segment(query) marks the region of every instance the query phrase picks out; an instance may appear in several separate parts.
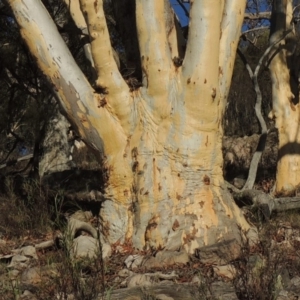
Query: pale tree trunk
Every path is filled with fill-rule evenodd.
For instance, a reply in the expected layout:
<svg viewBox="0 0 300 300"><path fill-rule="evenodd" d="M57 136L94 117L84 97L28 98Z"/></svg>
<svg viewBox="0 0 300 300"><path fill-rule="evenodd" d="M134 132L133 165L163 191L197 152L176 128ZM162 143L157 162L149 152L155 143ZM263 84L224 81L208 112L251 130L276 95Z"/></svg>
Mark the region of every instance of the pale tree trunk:
<svg viewBox="0 0 300 300"><path fill-rule="evenodd" d="M129 241L138 249L163 249L176 250L182 248L191 253L202 247L225 241L241 242L241 231L248 232L250 227L224 187L222 169L223 161L221 149L223 132L222 127L222 116L228 93L246 1L238 0L199 0L192 3L190 15L191 19L186 52L182 66L175 66L172 59L180 55L176 46L176 35L166 31L165 13L168 9L165 1L136 0L136 19L142 74L142 87L131 92L119 72L113 56L101 0L80 0L81 9L91 38L91 52L97 77L94 85L103 93L96 93L81 72L61 38L41 2L37 0L9 0L26 43L37 60L41 70L46 75L72 124L76 125L82 138L89 146L102 155L107 172L106 199L102 204L101 213L104 233L110 243ZM231 253L234 258L239 253Z"/></svg>
<svg viewBox="0 0 300 300"><path fill-rule="evenodd" d="M286 39L282 41L270 63L270 72L272 80L272 93L273 105L272 116L275 120L276 128L278 129L279 143L278 157L276 179L276 194L290 195L294 193L300 183L300 141L299 112L300 114L299 101L298 82L293 86L294 79L291 75L296 62L292 62L295 43L293 40L293 32L291 32ZM272 22L272 26L271 30L270 43L274 43L281 38L285 31L291 29L292 13L292 0L277 0L273 2ZM294 86L296 90L292 90Z"/></svg>
<svg viewBox="0 0 300 300"><path fill-rule="evenodd" d="M50 108L50 104L48 109L51 109L51 114L45 125L44 135L40 144L41 150L39 161L39 177L42 178L45 174L49 174L69 170L75 166L71 159L71 148L68 136L69 129L70 125L66 118L62 115L58 108L57 104L55 103L55 99L52 100L53 109Z"/></svg>

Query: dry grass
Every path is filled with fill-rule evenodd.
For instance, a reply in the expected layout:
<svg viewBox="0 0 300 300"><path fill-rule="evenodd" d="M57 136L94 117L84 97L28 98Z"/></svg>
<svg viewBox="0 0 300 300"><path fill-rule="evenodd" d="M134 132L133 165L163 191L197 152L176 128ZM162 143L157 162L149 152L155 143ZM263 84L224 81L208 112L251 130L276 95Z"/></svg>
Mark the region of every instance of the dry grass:
<svg viewBox="0 0 300 300"><path fill-rule="evenodd" d="M233 262L239 274L233 282L239 299L247 300L258 299L264 300L275 299L278 292L292 277L300 275L300 219L298 211L293 211L275 215L268 223L264 223L260 231L260 244L251 249L245 247L241 258ZM7 244L0 247L0 254L7 254L11 249L45 240L45 236L51 236L57 229L64 231L65 223L61 221L64 214L63 191L47 191L34 181L7 178L0 196L0 231ZM118 271L124 267L124 260L128 256L115 252L108 262L103 262L101 252L95 260L81 260L75 261L70 258L67 251L62 247L54 247L39 252L39 261L34 264L41 270L42 281L34 287L34 292L38 299L67 299L67 295L72 294L75 300L91 300L115 288L119 288L121 281L117 275ZM201 299L211 299L211 287L214 281L220 280L213 271L212 266L204 265L194 259L189 266L176 266L176 271L179 276L178 283L187 283L196 275L200 276L202 282L197 291L197 297L202 294ZM24 288L9 278L9 271L6 266L8 262L2 261L0 265L0 299L18 299ZM171 272L175 267L171 267L153 271ZM55 198L49 199L50 194L56 194ZM142 269L138 272L146 271Z"/></svg>
<svg viewBox="0 0 300 300"><path fill-rule="evenodd" d="M28 179L23 179L19 178L16 180L12 177L5 178L4 186L5 190L4 193L0 194L0 231L1 235L11 239L23 237L26 235L35 236L42 234L51 228L50 215L51 217L51 208L47 200L47 194L42 190L41 186L37 183Z"/></svg>

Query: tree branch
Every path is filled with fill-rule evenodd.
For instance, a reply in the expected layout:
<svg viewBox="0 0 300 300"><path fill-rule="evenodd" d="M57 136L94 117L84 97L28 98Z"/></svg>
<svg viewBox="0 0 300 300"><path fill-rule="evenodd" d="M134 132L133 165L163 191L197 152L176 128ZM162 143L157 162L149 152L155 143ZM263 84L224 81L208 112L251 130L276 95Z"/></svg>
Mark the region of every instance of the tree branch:
<svg viewBox="0 0 300 300"><path fill-rule="evenodd" d="M72 56L62 38L59 34L55 25L42 3L37 0L25 0L27 1L9 0L9 3L20 27L21 34L44 75L45 75L53 90L60 102L70 122L77 130L82 138L93 148L99 152L108 151L116 151L125 143L126 139L124 133L118 121L107 109L104 104L101 106L104 96L99 95L93 90ZM110 145L105 150L103 142L106 138L110 141ZM104 122L105 126L101 126Z"/></svg>
<svg viewBox="0 0 300 300"><path fill-rule="evenodd" d="M264 30L268 30L271 28L268 26L261 26L263 27L258 27L247 30L242 32L241 36L243 36L247 35L247 34L255 31Z"/></svg>
<svg viewBox="0 0 300 300"><path fill-rule="evenodd" d="M107 103L107 109L118 117L126 131L125 125L128 124L128 118L131 112L131 107L132 99L129 93L129 89L125 81L119 71L118 66L114 57L114 51L110 42L110 38L103 8L103 0L80 0L82 10L86 19L88 26L89 35L91 40L91 50L97 75L96 86L101 89L99 90L107 95L104 100L104 107Z"/></svg>
<svg viewBox="0 0 300 300"><path fill-rule="evenodd" d="M205 124L212 130L216 125L216 121L218 108L216 106L219 102L214 99L220 99L219 86L219 56L220 46L221 26L215 24L220 24L222 19L223 7L224 1L214 0L204 0L202 1L194 1L191 7L190 14L190 24L186 52L182 67L182 79L185 84L185 106L188 112L189 116L197 120L201 120L201 124ZM213 46L207 47L208 44Z"/></svg>
<svg viewBox="0 0 300 300"><path fill-rule="evenodd" d="M170 78L169 77L170 70L172 66L171 55L168 45L166 28L165 7L165 1L159 1L137 0L136 3L136 15L137 29L141 59L143 78L142 83L147 89L149 94L158 96L159 95L166 96ZM158 97L156 103L152 103L152 105L157 106L158 109L161 105L162 98ZM153 109L156 110L155 106Z"/></svg>
<svg viewBox="0 0 300 300"><path fill-rule="evenodd" d="M96 86L104 90L110 94L117 94L121 93L125 90L127 90L127 85L120 73L113 55L113 50L110 42L110 38L109 34L103 9L103 0L80 0L81 8L86 20L91 41L91 49L97 75ZM124 101L129 101L129 97L121 100Z"/></svg>
<svg viewBox="0 0 300 300"><path fill-rule="evenodd" d="M13 159L9 160L5 163L0 165L0 169L4 168L8 166L15 165L17 162L31 159L32 157L33 159L33 154L28 154L28 155L20 157L17 159Z"/></svg>
<svg viewBox="0 0 300 300"><path fill-rule="evenodd" d="M81 10L79 0L64 0L64 1L69 9L70 13L71 16L74 22L77 27L81 32L82 33L81 38L83 40L85 36L88 36L88 28ZM90 42L86 42L88 43L84 43L84 50L86 58L90 61L91 65L93 68L95 67L93 59L91 52L91 47Z"/></svg>
<svg viewBox="0 0 300 300"><path fill-rule="evenodd" d="M251 13L245 13L244 18L244 19L248 20L252 20L267 19L271 19L271 12L260 12L255 14Z"/></svg>
<svg viewBox="0 0 300 300"><path fill-rule="evenodd" d="M224 106L225 108L227 96L229 92L236 53L240 36L243 19L243 13L245 10L246 5L246 1L237 0L233 1L227 1L225 3L223 16L221 26L221 32L222 32L220 44L219 64L220 68L220 92L221 96L224 100ZM230 22L231 26L227 26Z"/></svg>

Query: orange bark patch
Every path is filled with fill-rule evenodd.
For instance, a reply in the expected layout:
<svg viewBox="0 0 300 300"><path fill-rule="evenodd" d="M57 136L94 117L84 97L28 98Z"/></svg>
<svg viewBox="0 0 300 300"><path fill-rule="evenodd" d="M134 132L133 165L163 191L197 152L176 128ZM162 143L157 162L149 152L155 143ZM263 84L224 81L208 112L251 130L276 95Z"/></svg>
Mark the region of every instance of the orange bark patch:
<svg viewBox="0 0 300 300"><path fill-rule="evenodd" d="M223 70L220 66L219 68L219 74L222 75L223 75Z"/></svg>
<svg viewBox="0 0 300 300"><path fill-rule="evenodd" d="M177 219L176 219L173 224L172 226L172 230L175 231L177 230L175 229L178 229L180 225Z"/></svg>
<svg viewBox="0 0 300 300"><path fill-rule="evenodd" d="M210 185L210 177L206 175L205 175L203 179L204 184L206 185Z"/></svg>
<svg viewBox="0 0 300 300"><path fill-rule="evenodd" d="M204 201L200 201L199 204L202 209L205 203L204 202ZM201 216L200 215L200 217L201 217Z"/></svg>
<svg viewBox="0 0 300 300"><path fill-rule="evenodd" d="M181 200L182 198L182 196L176 193L176 198L177 200Z"/></svg>
<svg viewBox="0 0 300 300"><path fill-rule="evenodd" d="M216 95L217 91L216 93L216 88L212 88L211 93L212 98L215 99Z"/></svg>
<svg viewBox="0 0 300 300"><path fill-rule="evenodd" d="M189 243L193 240L194 240L195 237L190 234L185 234L187 235L183 237L184 244L188 244Z"/></svg>
<svg viewBox="0 0 300 300"><path fill-rule="evenodd" d="M149 220L149 221L145 231L145 238L146 242L150 242L150 245L156 244L156 247L160 247L158 246L161 245L161 236L159 230L157 230L158 224L160 219L158 215L157 215L153 217Z"/></svg>
<svg viewBox="0 0 300 300"><path fill-rule="evenodd" d="M215 197L210 187L211 186L206 185L202 187L202 188L199 192L198 198L199 200L197 201L200 206L201 211L199 212L204 217L198 220L202 223L200 224L196 225L201 227L204 223L205 224L209 227L213 226L217 226L218 222L218 217L215 211L214 204L214 197ZM205 214L201 213L204 212Z"/></svg>
<svg viewBox="0 0 300 300"><path fill-rule="evenodd" d="M158 183L158 191L161 191L162 189L162 187L160 183Z"/></svg>
<svg viewBox="0 0 300 300"><path fill-rule="evenodd" d="M96 14L98 12L97 1L98 0L95 0L94 3L94 7Z"/></svg>

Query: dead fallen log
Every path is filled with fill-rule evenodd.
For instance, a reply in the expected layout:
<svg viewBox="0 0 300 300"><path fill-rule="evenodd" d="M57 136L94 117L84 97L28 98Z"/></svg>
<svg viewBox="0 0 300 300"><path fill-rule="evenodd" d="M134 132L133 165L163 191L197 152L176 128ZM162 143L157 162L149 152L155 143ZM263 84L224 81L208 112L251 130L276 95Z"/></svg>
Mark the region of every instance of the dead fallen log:
<svg viewBox="0 0 300 300"><path fill-rule="evenodd" d="M239 207L249 206L253 209L258 209L263 216L266 221L271 217L272 213L279 212L287 211L289 210L300 209L300 197L283 197L275 198L270 195L265 193L262 191L253 189L249 190L239 190L233 186L226 182L227 187L233 191L233 197L235 201Z"/></svg>
<svg viewBox="0 0 300 300"><path fill-rule="evenodd" d="M273 211L279 212L296 209L300 209L300 197L284 197L282 198L275 198L274 201L274 207Z"/></svg>
<svg viewBox="0 0 300 300"><path fill-rule="evenodd" d="M128 288L114 290L105 294L104 298L102 295L97 298L97 300L103 299L108 300L117 300L121 299L126 300L157 299L191 300L196 299L229 299L236 300L238 299L234 288L232 283L219 281L211 283L210 285L204 284L199 286L190 284L180 284L168 281L164 281L160 283L148 286Z"/></svg>

